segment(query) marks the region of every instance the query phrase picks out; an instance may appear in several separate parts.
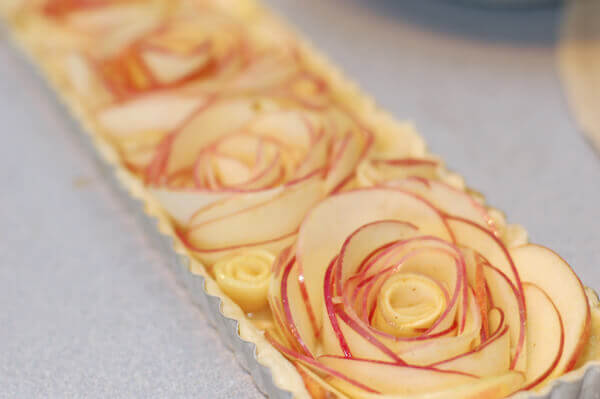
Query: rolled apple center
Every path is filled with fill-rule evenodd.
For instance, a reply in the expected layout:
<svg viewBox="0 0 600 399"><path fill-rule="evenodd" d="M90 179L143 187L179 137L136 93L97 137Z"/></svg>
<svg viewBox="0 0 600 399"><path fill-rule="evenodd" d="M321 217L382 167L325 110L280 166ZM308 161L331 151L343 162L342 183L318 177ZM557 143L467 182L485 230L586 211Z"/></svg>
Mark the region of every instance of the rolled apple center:
<svg viewBox="0 0 600 399"><path fill-rule="evenodd" d="M257 311L263 308L267 305L267 298L268 288L271 271L271 267L276 257L266 250L251 250L227 259L222 260L216 263L213 267L213 271L216 280L222 290L247 312L252 312Z"/></svg>
<svg viewBox="0 0 600 399"><path fill-rule="evenodd" d="M196 173L203 177L215 187L233 187L247 183L255 182L264 180L271 181L269 172L276 170L281 161L279 148L272 142L257 135L243 134L238 134L222 140L210 151L206 151L198 161Z"/></svg>
<svg viewBox="0 0 600 399"><path fill-rule="evenodd" d="M242 183L248 180L251 176L252 169L245 163L234 158L216 156L212 158L211 166L214 174L223 186L230 186Z"/></svg>
<svg viewBox="0 0 600 399"><path fill-rule="evenodd" d="M382 286L377 301L377 305L374 320L374 326L379 329L390 334L403 337L416 335L431 327L440 316L446 307L446 298L442 289L438 284L429 278L418 274L407 273L392 275Z"/></svg>

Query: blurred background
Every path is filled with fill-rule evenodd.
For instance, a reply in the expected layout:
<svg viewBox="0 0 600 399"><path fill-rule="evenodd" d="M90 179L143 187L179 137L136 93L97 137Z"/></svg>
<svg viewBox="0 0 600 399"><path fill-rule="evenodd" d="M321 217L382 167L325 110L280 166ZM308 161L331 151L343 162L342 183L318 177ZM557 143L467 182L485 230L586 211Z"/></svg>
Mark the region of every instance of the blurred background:
<svg viewBox="0 0 600 399"><path fill-rule="evenodd" d="M168 261L153 246L78 136L78 130L21 54L11 48L5 34L0 41L0 115L4 128L4 143L0 148L0 178L5 185L2 191L0 250L0 397L143 397L258 398L262 396L199 313L177 287L164 264ZM433 151L443 157L449 168L465 176L467 183L483 193L492 205L507 212L508 221L523 224L530 233L531 240L553 248L569 261L586 284L600 290L600 228L600 159L579 130L566 101L557 60L564 6L551 1L537 7L476 6L477 0L460 2L425 0L263 0L292 23L350 77L398 119L412 120ZM64 236L73 237L74 242L65 242Z"/></svg>

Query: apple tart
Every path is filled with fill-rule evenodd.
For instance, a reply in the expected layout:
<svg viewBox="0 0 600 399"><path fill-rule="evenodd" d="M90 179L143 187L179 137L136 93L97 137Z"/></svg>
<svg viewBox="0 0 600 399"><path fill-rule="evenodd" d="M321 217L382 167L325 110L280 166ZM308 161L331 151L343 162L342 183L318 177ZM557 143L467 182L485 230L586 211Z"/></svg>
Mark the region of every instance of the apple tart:
<svg viewBox="0 0 600 399"><path fill-rule="evenodd" d="M427 152L420 138L409 125L397 123L381 111L284 24L251 0L10 0L1 9L19 41L32 56L92 136L104 157L117 167L124 183L146 201L148 213L160 215L162 230L175 238L177 247L192 258L191 272L208 276L208 289L222 297L225 310L240 322L240 334L257 344L257 358L270 366L280 385L298 397L405 398L501 398L523 391L541 391L562 375L600 358L598 297L584 287L569 265L552 250L528 242L524 228L506 223L502 213L485 205L482 196L466 187L462 178L446 169L439 158Z"/></svg>

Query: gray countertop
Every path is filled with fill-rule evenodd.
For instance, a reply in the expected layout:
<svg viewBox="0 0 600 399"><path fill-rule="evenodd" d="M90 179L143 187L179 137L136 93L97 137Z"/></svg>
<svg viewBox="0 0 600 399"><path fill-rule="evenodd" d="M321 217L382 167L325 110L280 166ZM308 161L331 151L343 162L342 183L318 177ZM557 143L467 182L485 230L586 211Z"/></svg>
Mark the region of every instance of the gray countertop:
<svg viewBox="0 0 600 399"><path fill-rule="evenodd" d="M0 397L130 397L261 398L261 394L182 291L164 264L168 261L152 247L152 243L79 138L77 129L24 59L3 37L0 41L0 117L3 140L0 149L0 354ZM509 220L525 225L534 241L554 248L570 262L587 285L600 289L600 160L576 130L562 95L554 57L560 10L495 11L490 9L470 9L441 2L389 0L306 0L268 0L273 7L286 16L398 119L412 118L434 152L442 154L450 167L465 176L469 184L484 193L491 204L507 212Z"/></svg>

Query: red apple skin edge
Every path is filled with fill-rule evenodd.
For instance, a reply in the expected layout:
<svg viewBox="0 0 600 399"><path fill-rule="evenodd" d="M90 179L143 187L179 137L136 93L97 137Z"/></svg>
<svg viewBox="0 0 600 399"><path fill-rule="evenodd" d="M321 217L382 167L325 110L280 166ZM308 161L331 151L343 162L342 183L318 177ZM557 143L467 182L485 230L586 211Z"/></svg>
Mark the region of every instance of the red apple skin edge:
<svg viewBox="0 0 600 399"><path fill-rule="evenodd" d="M579 343L569 361L566 365L565 372L566 373L573 370L582 355L591 333L591 312L589 303L586 296L587 314L584 329L581 336ZM578 276L573 270L570 264L563 259L560 255L551 249L538 244L525 244L527 245L539 247L543 248L552 252L559 258L561 259L563 263L569 267L577 280L579 284L581 289L585 294L585 290L584 286Z"/></svg>
<svg viewBox="0 0 600 399"><path fill-rule="evenodd" d="M541 374L538 378L522 389L526 391L534 388L546 379L552 372L556 367L563 353L564 343L564 327L562 319L559 312L551 298L539 287L535 284L526 282L522 284L525 286L529 285L534 286L547 298L552 305L558 317L561 330L561 336L560 345L559 349L555 358L551 364L545 372Z"/></svg>

